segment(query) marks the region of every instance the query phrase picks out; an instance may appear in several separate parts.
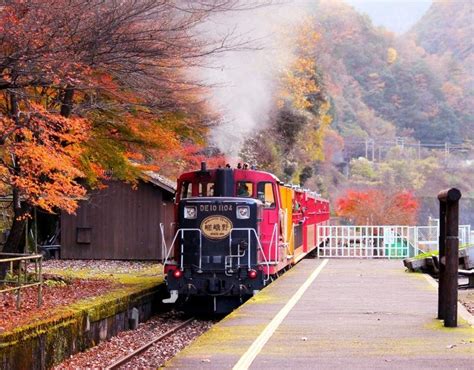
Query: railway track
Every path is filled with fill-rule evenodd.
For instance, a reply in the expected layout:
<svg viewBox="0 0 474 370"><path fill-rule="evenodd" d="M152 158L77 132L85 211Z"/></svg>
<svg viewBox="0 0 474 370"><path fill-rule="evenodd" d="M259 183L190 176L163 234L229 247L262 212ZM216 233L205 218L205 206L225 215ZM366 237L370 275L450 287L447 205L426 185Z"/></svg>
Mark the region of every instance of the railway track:
<svg viewBox="0 0 474 370"><path fill-rule="evenodd" d="M142 346L127 355L120 358L104 369L111 370L118 369L122 366L128 363L151 347L155 344L161 341L175 333L181 329L186 327L192 323L196 319L193 317L177 325L171 329L164 333L154 338Z"/></svg>

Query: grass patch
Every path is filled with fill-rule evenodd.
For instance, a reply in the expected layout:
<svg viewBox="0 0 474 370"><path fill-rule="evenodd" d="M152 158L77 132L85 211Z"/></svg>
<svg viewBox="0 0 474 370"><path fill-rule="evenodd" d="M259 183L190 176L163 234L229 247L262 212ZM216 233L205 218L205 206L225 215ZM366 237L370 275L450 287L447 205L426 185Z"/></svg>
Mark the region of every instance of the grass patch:
<svg viewBox="0 0 474 370"><path fill-rule="evenodd" d="M439 250L435 250L423 253L422 253L414 257L415 260L418 260L426 258L433 256L438 256L439 254ZM465 249L469 247L472 247L472 245L467 244L463 244L459 246L459 250Z"/></svg>

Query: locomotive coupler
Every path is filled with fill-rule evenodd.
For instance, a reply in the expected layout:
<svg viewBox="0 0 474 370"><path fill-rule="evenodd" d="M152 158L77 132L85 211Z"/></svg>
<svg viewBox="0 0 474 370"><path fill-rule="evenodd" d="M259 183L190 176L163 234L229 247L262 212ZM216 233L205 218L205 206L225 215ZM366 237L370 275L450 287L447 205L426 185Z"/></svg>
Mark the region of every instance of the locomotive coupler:
<svg viewBox="0 0 474 370"><path fill-rule="evenodd" d="M218 293L221 291L221 283L220 279L214 277L208 279L208 291L213 294Z"/></svg>
<svg viewBox="0 0 474 370"><path fill-rule="evenodd" d="M239 287L240 290L240 294L245 293L243 294L248 294L249 292L249 291L248 287L243 284L240 284Z"/></svg>

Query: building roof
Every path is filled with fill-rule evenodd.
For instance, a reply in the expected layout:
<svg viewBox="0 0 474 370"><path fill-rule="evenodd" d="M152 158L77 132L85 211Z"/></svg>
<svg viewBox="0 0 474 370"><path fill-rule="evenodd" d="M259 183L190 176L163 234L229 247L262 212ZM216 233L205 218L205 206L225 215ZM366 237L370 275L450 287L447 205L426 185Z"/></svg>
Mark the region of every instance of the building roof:
<svg viewBox="0 0 474 370"><path fill-rule="evenodd" d="M150 171L144 171L145 178L143 180L148 181L153 184L173 194L175 193L176 189L176 182L157 173L158 172Z"/></svg>

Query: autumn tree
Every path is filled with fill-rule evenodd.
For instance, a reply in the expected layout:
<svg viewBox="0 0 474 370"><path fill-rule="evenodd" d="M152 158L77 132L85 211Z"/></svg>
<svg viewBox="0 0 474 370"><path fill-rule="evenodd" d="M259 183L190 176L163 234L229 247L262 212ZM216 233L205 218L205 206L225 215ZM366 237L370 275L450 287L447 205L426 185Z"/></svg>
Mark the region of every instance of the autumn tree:
<svg viewBox="0 0 474 370"><path fill-rule="evenodd" d="M372 189L373 190L361 191L349 190L345 195L337 200L337 215L348 219L357 225L412 225L416 223L417 212L419 205L412 193L406 192L389 193L382 190Z"/></svg>
<svg viewBox="0 0 474 370"><path fill-rule="evenodd" d="M164 161L168 153L181 146L183 138L203 140L211 122L201 97L204 86L190 76L189 68L202 65L205 56L245 45L229 35L213 40L204 40L199 37L198 27L216 12L245 8L234 0L188 1L125 0L120 2L96 0L36 0L32 1L12 0L1 6L0 25L0 180L4 192L12 193L15 217L4 252L19 252L25 220L32 205L52 210L57 208L72 212L86 189L76 180L85 176L90 184L99 184L104 174L111 173L118 178L134 181L142 171Z"/></svg>
<svg viewBox="0 0 474 370"><path fill-rule="evenodd" d="M274 95L275 105L271 117L270 127L265 129L246 142L241 154L244 160L255 164L259 167L275 173L285 181L304 183L313 176L313 169L315 162L323 160L323 140L326 130L331 122L331 118L329 113L330 105L325 96L316 62L317 47L320 36L314 29L312 19L304 19L292 30L286 36L288 43L288 49L292 51L285 68L279 77L278 88Z"/></svg>

